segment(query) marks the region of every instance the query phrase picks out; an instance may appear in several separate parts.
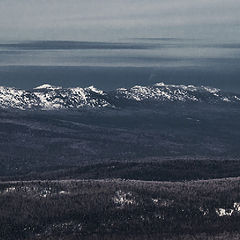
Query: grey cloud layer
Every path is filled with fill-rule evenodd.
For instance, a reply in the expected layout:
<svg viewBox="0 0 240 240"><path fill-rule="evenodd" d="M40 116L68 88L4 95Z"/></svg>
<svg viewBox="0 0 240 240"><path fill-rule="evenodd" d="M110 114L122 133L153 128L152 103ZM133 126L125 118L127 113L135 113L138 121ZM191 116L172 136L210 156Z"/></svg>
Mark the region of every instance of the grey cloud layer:
<svg viewBox="0 0 240 240"><path fill-rule="evenodd" d="M233 39L239 37L239 24L240 0L203 0L199 1L189 0L103 0L23 0L2 0L0 3L0 26L1 38L6 39L81 39L86 40L124 37L159 36L163 35L172 36L178 35L185 36L192 36L210 35L214 36L229 33Z"/></svg>

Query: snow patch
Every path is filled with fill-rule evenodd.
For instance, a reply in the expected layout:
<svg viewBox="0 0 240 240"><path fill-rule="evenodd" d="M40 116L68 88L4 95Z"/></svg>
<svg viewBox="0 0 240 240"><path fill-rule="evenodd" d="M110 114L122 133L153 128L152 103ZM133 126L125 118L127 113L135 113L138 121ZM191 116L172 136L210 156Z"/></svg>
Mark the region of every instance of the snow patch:
<svg viewBox="0 0 240 240"><path fill-rule="evenodd" d="M203 215L204 216L208 215L209 213L209 209L203 208L204 207L200 207L199 210Z"/></svg>
<svg viewBox="0 0 240 240"><path fill-rule="evenodd" d="M238 101L240 101L240 98L236 96L233 97Z"/></svg>
<svg viewBox="0 0 240 240"><path fill-rule="evenodd" d="M153 203L156 205L163 207L170 207L173 203L175 201L167 199L156 198L152 198Z"/></svg>
<svg viewBox="0 0 240 240"><path fill-rule="evenodd" d="M165 220L165 215L162 213L156 213L154 214L155 218L156 218L160 220Z"/></svg>
<svg viewBox="0 0 240 240"><path fill-rule="evenodd" d="M114 197L113 198L113 202L117 205L121 207L132 205L136 204L136 201L132 193L130 192L124 192L121 190L120 190L116 192Z"/></svg>
<svg viewBox="0 0 240 240"><path fill-rule="evenodd" d="M215 209L217 214L219 217L228 216L232 216L232 215L234 211L233 209L226 209L222 208L218 208L216 209Z"/></svg>
<svg viewBox="0 0 240 240"><path fill-rule="evenodd" d="M16 192L16 187L10 187L6 188L3 192L3 194L9 193L13 193Z"/></svg>
<svg viewBox="0 0 240 240"><path fill-rule="evenodd" d="M59 195L69 195L70 193L71 192L63 191L59 191Z"/></svg>
<svg viewBox="0 0 240 240"><path fill-rule="evenodd" d="M93 86L89 86L88 88L85 88L91 90L93 92L100 94L104 94L104 92L103 91L98 89Z"/></svg>
<svg viewBox="0 0 240 240"><path fill-rule="evenodd" d="M235 211L239 212L240 214L240 202L235 202L233 206Z"/></svg>
<svg viewBox="0 0 240 240"><path fill-rule="evenodd" d="M38 90L47 89L50 90L61 89L61 87L51 86L53 85L48 84L44 84L39 86L38 86L33 89Z"/></svg>
<svg viewBox="0 0 240 240"><path fill-rule="evenodd" d="M231 102L231 100L229 98L225 97L224 97L221 99L225 102Z"/></svg>

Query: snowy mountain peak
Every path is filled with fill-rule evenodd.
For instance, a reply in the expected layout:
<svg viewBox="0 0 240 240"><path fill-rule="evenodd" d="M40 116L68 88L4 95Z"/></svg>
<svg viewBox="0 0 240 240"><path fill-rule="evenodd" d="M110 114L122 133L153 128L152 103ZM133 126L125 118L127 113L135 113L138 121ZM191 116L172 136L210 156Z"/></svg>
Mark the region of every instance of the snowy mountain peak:
<svg viewBox="0 0 240 240"><path fill-rule="evenodd" d="M87 89L93 92L100 94L104 94L104 91L98 89L93 86L90 86L84 89Z"/></svg>
<svg viewBox="0 0 240 240"><path fill-rule="evenodd" d="M31 91L22 90L9 87L0 87L0 107L2 108L31 109L49 110L64 109L77 109L85 107L95 108L112 107L126 107L132 104L140 104L144 103L149 104L153 103L176 102L184 103L193 102L201 102L214 104L217 103L228 103L226 104L235 103L240 104L240 95L225 93L218 89L204 86L182 85L169 85L162 83L158 83L152 86L141 86L137 85L128 89L124 88L120 88L113 91L105 92L92 86L85 88L75 87L77 88L67 88L57 87L47 84L42 85L35 88Z"/></svg>
<svg viewBox="0 0 240 240"><path fill-rule="evenodd" d="M152 100L164 102L166 101L177 102L175 101L182 102L202 102L206 101L209 102L213 102L226 101L227 96L225 100L221 97L222 93L219 89L208 87L203 86L185 85L169 85L162 83L157 83L152 86L141 86L137 85L129 89L120 88L122 89L117 89L118 95L124 98L133 100L138 101L147 101Z"/></svg>
<svg viewBox="0 0 240 240"><path fill-rule="evenodd" d="M170 85L164 84L162 81L161 83L157 83L153 85L154 87L171 88L181 89L191 91L204 91L212 93L215 93L220 92L220 89L211 87L203 86L186 85Z"/></svg>
<svg viewBox="0 0 240 240"><path fill-rule="evenodd" d="M51 86L53 85L48 84L45 84L38 86L33 89L37 90L41 90L45 89L50 90L61 89L61 87Z"/></svg>

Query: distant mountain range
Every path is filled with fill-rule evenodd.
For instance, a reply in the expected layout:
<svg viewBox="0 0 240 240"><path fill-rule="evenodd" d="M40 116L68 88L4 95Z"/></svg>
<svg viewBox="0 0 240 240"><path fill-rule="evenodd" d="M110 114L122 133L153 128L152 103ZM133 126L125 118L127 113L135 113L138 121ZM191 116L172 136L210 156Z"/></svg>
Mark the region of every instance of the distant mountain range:
<svg viewBox="0 0 240 240"><path fill-rule="evenodd" d="M219 89L204 86L182 85L167 85L163 83L158 83L151 86L135 86L129 89L121 88L111 91L106 92L98 89L92 86L85 88L65 88L53 86L46 84L37 87L31 90L24 90L8 87L0 87L0 108L9 108L25 110L38 110L78 109L86 107L89 108L113 108L126 107L130 105L155 103L169 103L173 102L188 103L195 103L197 102L213 104L222 103L231 103L240 104L240 95L236 94L223 92Z"/></svg>

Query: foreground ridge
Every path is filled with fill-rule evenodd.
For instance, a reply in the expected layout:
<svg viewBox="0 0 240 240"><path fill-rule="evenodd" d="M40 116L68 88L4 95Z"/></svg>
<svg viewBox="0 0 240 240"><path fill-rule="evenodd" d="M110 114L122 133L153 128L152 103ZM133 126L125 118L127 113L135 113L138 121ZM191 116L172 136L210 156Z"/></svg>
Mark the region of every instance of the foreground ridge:
<svg viewBox="0 0 240 240"><path fill-rule="evenodd" d="M240 103L240 95L229 93L223 93L220 89L203 86L185 85L167 85L163 83L157 83L151 86L135 86L129 89L121 88L107 92L100 90L92 86L84 88L79 87L71 88L66 88L44 84L31 90L22 90L10 87L0 87L0 108L11 108L24 110L29 109L51 110L64 109L77 109L85 107L91 108L120 107L128 106L129 104L148 103L179 102L191 102L220 103Z"/></svg>

